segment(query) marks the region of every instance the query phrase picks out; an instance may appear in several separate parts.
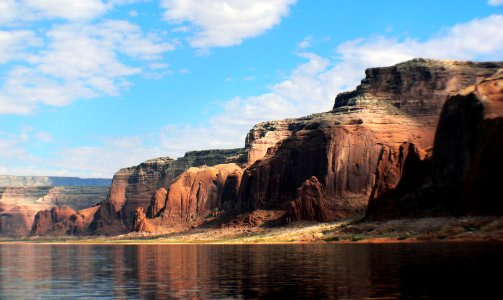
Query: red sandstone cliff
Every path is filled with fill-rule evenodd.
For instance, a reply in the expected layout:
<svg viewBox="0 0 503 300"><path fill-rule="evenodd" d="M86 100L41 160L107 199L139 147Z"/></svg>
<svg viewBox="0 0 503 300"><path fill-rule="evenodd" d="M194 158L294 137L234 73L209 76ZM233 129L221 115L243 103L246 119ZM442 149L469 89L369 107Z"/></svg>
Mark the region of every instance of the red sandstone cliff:
<svg viewBox="0 0 503 300"><path fill-rule="evenodd" d="M153 232L162 227L181 226L197 226L205 222L208 216L217 216L224 212L241 213L261 209L286 210L290 220L327 220L337 217L345 217L364 211L370 198L370 209L385 202L377 199L383 199L393 191L407 191L417 187L428 177L428 160L439 115L447 95L473 84L496 73L503 63L475 63L416 59L390 67L368 69L365 78L356 90L338 95L332 111L294 119L267 122L256 125L247 135L246 149L193 152L178 160L166 158L151 160L134 167L123 169L116 173L108 198L97 211L90 226L90 232L110 234L132 230ZM500 132L491 125L487 129L493 139ZM445 137L446 149L458 146ZM489 139L470 141L471 147ZM479 85L478 89L491 90L495 89ZM318 179L314 185L309 183L313 176ZM232 162L241 162L245 169ZM484 155L474 155L481 161ZM490 150L493 144L485 142ZM452 108L459 112L463 108Z"/></svg>
<svg viewBox="0 0 503 300"><path fill-rule="evenodd" d="M443 108L436 133L432 156L424 160L419 160L404 166L404 173L397 188L390 190L371 200L367 214L368 218L374 218L444 214L480 214L499 215L503 214L503 203L498 201L500 174L503 164L502 152L503 154L503 73L501 72L490 78L486 79L448 98Z"/></svg>
<svg viewBox="0 0 503 300"><path fill-rule="evenodd" d="M396 186L401 176L403 163L412 159L411 155L423 158L426 154L424 150L432 146L436 123L447 95L495 73L502 64L441 61L417 59L390 67L370 69L365 72L367 76L357 90L337 95L333 111L307 117L279 122L277 127L285 133L268 136L288 136L282 140L274 139L275 145L263 159L257 161L245 171L241 184L238 205L244 210L286 208L295 195L295 191L308 178L315 175L326 188L328 204L333 207L343 207L356 211L364 209L371 194L375 196ZM267 134L262 133L258 135L250 133L256 140L267 139ZM276 130L269 122L257 128L267 127ZM379 187L374 185L378 177Z"/></svg>

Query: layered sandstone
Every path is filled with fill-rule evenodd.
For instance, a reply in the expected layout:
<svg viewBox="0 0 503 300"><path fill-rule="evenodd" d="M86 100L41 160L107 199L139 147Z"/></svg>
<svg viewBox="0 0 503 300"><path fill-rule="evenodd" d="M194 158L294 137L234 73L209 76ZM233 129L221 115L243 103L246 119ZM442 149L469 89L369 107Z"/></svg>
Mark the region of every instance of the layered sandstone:
<svg viewBox="0 0 503 300"><path fill-rule="evenodd" d="M377 194L387 189L393 189L398 183L402 174L402 164L414 157L408 158L409 154L422 158L426 155L426 150L432 146L436 123L441 108L447 95L493 74L501 67L501 63L475 63L416 59L390 67L370 69L365 72L367 76L356 90L337 95L333 111L290 121L291 135L275 144L271 153L255 163L245 171L241 185L238 205L243 210L286 208L295 196L295 191L304 181L312 176L316 176L326 188L328 202L330 206L359 211L365 208L372 191ZM374 189L376 178L379 178L380 187ZM285 122L279 122L282 128L286 128ZM412 151L409 145L415 145Z"/></svg>
<svg viewBox="0 0 503 300"><path fill-rule="evenodd" d="M256 161L263 158L267 153L269 149L270 154L272 154L270 149L274 149L274 146L279 142L289 137L296 128L297 121L296 123L294 119L288 119L286 120L263 122L256 125L248 132L245 142L245 147L247 150L247 160L249 164L253 164Z"/></svg>
<svg viewBox="0 0 503 300"><path fill-rule="evenodd" d="M170 186L174 179L192 166L213 165L229 162L244 163L246 159L244 149L231 149L227 150L211 150L187 152L184 157L175 160L167 157L154 159L144 162L137 166L119 170L114 176L109 195L96 215L90 230L96 233L110 234L129 231L133 226L136 210L140 207L147 211L153 197L158 189L163 188L167 190Z"/></svg>
<svg viewBox="0 0 503 300"><path fill-rule="evenodd" d="M441 214L480 214L499 215L503 214L503 204L497 199L499 178L499 174L503 166L503 106L503 75L501 71L491 78L486 79L448 98L442 110L431 157L404 166L404 174L411 174L402 177L398 187L382 194L371 201L367 216L373 218Z"/></svg>

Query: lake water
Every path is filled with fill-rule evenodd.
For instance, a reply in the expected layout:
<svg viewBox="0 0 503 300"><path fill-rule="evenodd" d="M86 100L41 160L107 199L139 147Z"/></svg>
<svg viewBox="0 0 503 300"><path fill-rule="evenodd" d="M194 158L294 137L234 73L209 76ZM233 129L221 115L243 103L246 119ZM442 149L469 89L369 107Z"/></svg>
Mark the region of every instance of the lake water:
<svg viewBox="0 0 503 300"><path fill-rule="evenodd" d="M469 298L476 299L501 297L503 262L503 244L456 244L439 243L435 244L303 244L281 245L59 245L0 245L0 299L119 298L140 298L145 299L168 298L202 299L275 298L279 299L308 298L356 299L367 298Z"/></svg>

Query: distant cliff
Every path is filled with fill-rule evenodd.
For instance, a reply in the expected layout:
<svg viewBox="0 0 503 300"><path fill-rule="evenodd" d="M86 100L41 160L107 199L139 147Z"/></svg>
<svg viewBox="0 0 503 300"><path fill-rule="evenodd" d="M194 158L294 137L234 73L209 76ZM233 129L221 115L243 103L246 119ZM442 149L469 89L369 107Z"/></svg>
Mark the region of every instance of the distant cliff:
<svg viewBox="0 0 503 300"><path fill-rule="evenodd" d="M65 206L78 210L89 207L105 200L111 180L107 179L84 179L73 177L17 176L0 176L0 235L15 236L22 236L26 235L31 231L34 220L37 213L42 210L49 210L54 207Z"/></svg>
<svg viewBox="0 0 503 300"><path fill-rule="evenodd" d="M111 179L99 178L89 178L67 177L39 176L16 176L0 175L0 187L26 187L69 186L110 186L111 182Z"/></svg>

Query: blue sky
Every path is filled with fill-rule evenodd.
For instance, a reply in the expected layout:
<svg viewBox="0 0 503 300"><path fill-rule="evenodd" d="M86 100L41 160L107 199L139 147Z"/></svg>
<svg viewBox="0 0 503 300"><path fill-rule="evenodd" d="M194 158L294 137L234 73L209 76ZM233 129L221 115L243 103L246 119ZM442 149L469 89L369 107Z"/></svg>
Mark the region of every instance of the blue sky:
<svg viewBox="0 0 503 300"><path fill-rule="evenodd" d="M195 1L171 0L0 0L0 174L29 175L62 175L92 177L111 177L117 169L159 156L179 157L189 150L216 148L243 147L245 134L256 122L298 116L329 110L337 93L354 88L363 76L364 68L389 65L416 57L476 60L503 60L503 0L411 1L385 0L349 1L327 0L201 0Z"/></svg>

